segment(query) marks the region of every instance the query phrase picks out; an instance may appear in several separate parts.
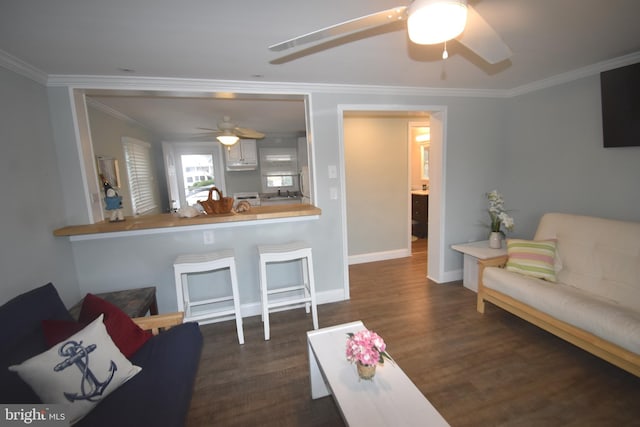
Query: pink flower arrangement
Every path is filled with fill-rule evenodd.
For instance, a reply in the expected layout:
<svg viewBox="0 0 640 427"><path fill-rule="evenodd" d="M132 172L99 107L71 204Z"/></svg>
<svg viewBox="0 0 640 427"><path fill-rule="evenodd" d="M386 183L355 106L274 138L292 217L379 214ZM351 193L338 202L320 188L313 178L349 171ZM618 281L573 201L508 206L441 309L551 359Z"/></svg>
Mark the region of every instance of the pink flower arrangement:
<svg viewBox="0 0 640 427"><path fill-rule="evenodd" d="M347 339L346 352L347 360L353 363L356 362L369 366L384 362L384 358L392 360L386 351L386 345L384 341L379 335L372 331L366 330L355 333L348 333L349 338Z"/></svg>

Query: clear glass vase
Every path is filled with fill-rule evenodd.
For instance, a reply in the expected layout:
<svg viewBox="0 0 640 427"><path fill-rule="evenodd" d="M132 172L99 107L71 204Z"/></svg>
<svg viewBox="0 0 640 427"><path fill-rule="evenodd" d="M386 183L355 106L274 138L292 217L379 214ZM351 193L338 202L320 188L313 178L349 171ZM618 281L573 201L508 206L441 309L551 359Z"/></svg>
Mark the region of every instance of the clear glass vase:
<svg viewBox="0 0 640 427"><path fill-rule="evenodd" d="M358 374L361 379L369 380L373 378L375 375L376 369L376 365L365 365L359 362L357 362L357 368Z"/></svg>

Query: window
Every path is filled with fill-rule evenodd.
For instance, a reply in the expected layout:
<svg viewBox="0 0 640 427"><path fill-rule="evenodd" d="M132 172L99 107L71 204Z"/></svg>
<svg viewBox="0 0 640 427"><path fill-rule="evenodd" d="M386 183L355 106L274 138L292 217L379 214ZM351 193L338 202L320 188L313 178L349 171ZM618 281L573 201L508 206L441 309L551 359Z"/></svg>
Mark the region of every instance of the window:
<svg viewBox="0 0 640 427"><path fill-rule="evenodd" d="M280 187L289 187L293 186L293 176L289 175L276 175L272 176L267 176L267 188Z"/></svg>
<svg viewBox="0 0 640 427"><path fill-rule="evenodd" d="M154 194L154 188L150 144L146 142L127 137L123 137L122 141L131 197L132 209L134 215L141 215L147 213L156 209L158 204Z"/></svg>

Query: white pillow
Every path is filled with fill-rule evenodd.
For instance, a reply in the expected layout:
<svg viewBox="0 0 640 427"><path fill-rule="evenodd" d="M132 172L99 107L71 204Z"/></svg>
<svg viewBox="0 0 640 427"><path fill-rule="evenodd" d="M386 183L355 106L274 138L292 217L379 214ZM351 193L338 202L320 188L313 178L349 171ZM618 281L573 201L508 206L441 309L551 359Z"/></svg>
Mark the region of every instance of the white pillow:
<svg viewBox="0 0 640 427"><path fill-rule="evenodd" d="M103 323L102 314L82 330L48 350L17 365L10 366L9 370L16 372L31 387L44 403L66 404L68 409L68 418L72 424L78 421L93 409L101 400L139 372L141 368L130 363L114 344Z"/></svg>

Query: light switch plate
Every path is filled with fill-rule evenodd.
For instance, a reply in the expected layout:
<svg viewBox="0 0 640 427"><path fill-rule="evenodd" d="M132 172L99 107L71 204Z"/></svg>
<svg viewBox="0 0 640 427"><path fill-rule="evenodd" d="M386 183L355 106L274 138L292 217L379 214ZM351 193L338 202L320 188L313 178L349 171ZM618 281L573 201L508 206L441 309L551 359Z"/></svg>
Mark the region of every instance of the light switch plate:
<svg viewBox="0 0 640 427"><path fill-rule="evenodd" d="M338 178L337 177L337 167L334 165L329 165L328 168L328 177L332 179Z"/></svg>
<svg viewBox="0 0 640 427"><path fill-rule="evenodd" d="M205 230L203 234L203 240L205 245L209 245L214 243L215 242L215 238L213 230Z"/></svg>

